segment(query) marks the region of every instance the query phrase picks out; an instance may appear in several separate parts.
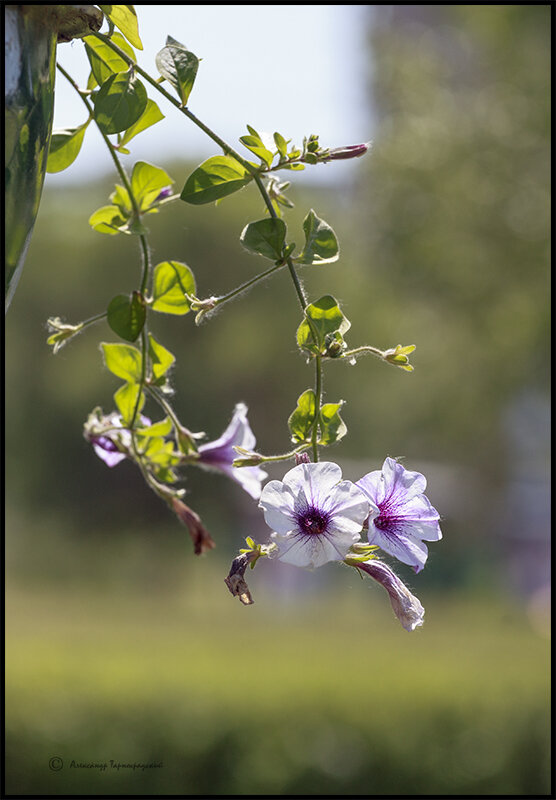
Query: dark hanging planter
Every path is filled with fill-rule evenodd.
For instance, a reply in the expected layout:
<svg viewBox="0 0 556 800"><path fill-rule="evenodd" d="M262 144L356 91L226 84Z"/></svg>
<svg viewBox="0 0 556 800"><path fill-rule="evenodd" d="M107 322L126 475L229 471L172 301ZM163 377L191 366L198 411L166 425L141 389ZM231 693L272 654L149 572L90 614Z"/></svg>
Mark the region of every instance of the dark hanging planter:
<svg viewBox="0 0 556 800"><path fill-rule="evenodd" d="M19 280L40 202L46 167L53 118L56 42L66 42L98 30L102 26L103 15L99 8L92 6L62 5L5 5L5 274L5 303L7 311Z"/></svg>

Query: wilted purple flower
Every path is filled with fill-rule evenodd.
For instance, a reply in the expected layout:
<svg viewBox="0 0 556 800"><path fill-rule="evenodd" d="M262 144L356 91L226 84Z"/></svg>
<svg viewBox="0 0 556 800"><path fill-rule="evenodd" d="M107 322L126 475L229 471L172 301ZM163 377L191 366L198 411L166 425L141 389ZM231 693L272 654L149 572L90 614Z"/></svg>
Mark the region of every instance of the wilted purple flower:
<svg viewBox="0 0 556 800"><path fill-rule="evenodd" d="M369 513L369 504L363 492L348 480L343 481L340 466L330 462L302 463L288 471L282 481L272 480L263 488L259 504L264 511L265 521L273 531L271 537L278 547L277 557L282 561L302 567L316 568L330 561L342 561L353 544L359 540L363 524Z"/></svg>
<svg viewBox="0 0 556 800"><path fill-rule="evenodd" d="M375 559L366 562L353 564L379 582L388 592L393 610L404 628L408 631L412 631L423 624L425 611L418 598L413 595L397 575L384 563Z"/></svg>
<svg viewBox="0 0 556 800"><path fill-rule="evenodd" d="M232 420L220 438L212 442L202 445L198 448L199 458L198 463L202 466L222 472L231 478L240 483L247 493L255 499L259 498L261 494L261 485L267 476L266 472L257 466L249 467L232 467L233 461L239 457L234 447L239 447L249 451L253 450L256 444L256 439L247 420L247 406L241 403L236 405Z"/></svg>
<svg viewBox="0 0 556 800"><path fill-rule="evenodd" d="M90 415L89 419L85 425L84 434L85 439L91 443L95 452L109 467L113 467L126 458L131 447L131 434L129 429L123 427L121 416L115 411L106 416L101 416L94 413ZM151 420L141 415L140 419L144 426L151 424Z"/></svg>
<svg viewBox="0 0 556 800"><path fill-rule="evenodd" d="M368 150L370 146L370 143L363 143L359 144L340 147L329 150L325 157L320 160L324 161L349 159L359 157L364 155Z"/></svg>
<svg viewBox="0 0 556 800"><path fill-rule="evenodd" d="M423 541L436 541L442 538L439 522L439 515L425 496L426 480L422 474L406 470L402 465L392 458L386 458L381 471L372 471L358 481L357 486L363 491L370 502L371 512L369 516L369 544L377 545L386 552L404 563L411 565L417 573L422 570L427 559L428 551Z"/></svg>

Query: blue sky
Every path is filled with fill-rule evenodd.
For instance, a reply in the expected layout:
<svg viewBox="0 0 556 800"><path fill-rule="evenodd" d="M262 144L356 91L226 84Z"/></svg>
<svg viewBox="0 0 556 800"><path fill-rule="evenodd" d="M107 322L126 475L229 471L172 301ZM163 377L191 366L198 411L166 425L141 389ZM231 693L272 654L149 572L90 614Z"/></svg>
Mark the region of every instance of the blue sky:
<svg viewBox="0 0 556 800"><path fill-rule="evenodd" d="M189 104L190 110L234 146L239 136L247 134L246 123L262 131L278 131L299 145L306 134L317 133L324 146L338 146L372 139L367 83L369 72L367 42L370 5L147 5L135 4L144 51L138 53L138 64L157 77L155 57L170 34L202 59ZM217 146L151 88L148 95L156 99L166 118L130 143L131 155L125 157L127 166L140 159L162 165L179 156L201 160L218 152ZM46 176L47 186L87 179L113 168L99 133L90 125L79 158L64 172ZM57 73L54 128L73 127L85 121L84 106L62 75ZM81 41L58 45L58 60L84 87L90 70ZM347 176L355 165L342 162L297 174L296 180L308 178L326 180Z"/></svg>

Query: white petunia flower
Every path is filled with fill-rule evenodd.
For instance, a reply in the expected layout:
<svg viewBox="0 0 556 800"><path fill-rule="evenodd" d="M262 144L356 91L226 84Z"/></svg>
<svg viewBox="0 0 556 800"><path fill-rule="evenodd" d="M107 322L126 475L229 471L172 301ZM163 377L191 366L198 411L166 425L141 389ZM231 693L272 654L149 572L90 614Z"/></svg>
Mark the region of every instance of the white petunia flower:
<svg viewBox="0 0 556 800"><path fill-rule="evenodd" d="M274 532L271 537L278 547L277 557L284 562L307 568L319 567L330 561L342 561L353 544L360 540L361 530L370 510L369 502L362 491L349 481L343 480L340 467L332 462L301 463L287 472L282 481L276 480L270 481L262 490L259 505L264 511L265 521Z"/></svg>

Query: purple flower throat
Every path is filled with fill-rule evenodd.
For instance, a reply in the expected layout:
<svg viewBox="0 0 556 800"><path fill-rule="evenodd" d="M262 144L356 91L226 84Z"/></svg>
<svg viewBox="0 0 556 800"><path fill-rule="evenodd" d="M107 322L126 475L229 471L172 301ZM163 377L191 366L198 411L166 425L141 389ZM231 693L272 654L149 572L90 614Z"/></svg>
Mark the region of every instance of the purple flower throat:
<svg viewBox="0 0 556 800"><path fill-rule="evenodd" d="M330 515L326 512L314 506L307 506L296 514L296 519L300 532L307 535L320 535L327 532L328 527L330 520Z"/></svg>
<svg viewBox="0 0 556 800"><path fill-rule="evenodd" d="M380 513L378 517L373 520L375 526L380 530L386 531L395 529L398 521L398 517L396 514L397 507L391 496L387 497L378 506Z"/></svg>

